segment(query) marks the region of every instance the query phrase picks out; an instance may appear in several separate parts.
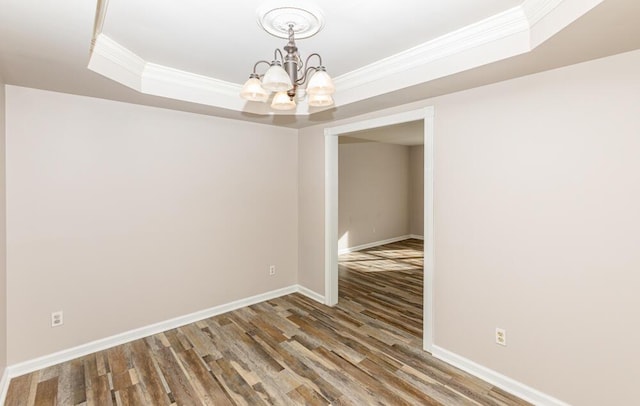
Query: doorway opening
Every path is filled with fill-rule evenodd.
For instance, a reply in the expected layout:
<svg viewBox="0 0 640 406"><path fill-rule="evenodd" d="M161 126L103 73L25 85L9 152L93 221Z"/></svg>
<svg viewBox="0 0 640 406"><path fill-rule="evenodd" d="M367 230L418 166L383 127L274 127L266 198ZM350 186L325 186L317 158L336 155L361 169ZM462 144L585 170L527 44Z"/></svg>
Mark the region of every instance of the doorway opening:
<svg viewBox="0 0 640 406"><path fill-rule="evenodd" d="M332 306L338 304L338 285L339 275L338 266L339 234L338 173L339 137L346 136L351 133L417 121L422 121L423 125L424 149L424 201L423 205L424 249L423 318L423 348L427 351L431 351L433 340L432 310L433 292L433 193L433 106L421 109L374 119L365 120L341 126L325 129L325 304Z"/></svg>

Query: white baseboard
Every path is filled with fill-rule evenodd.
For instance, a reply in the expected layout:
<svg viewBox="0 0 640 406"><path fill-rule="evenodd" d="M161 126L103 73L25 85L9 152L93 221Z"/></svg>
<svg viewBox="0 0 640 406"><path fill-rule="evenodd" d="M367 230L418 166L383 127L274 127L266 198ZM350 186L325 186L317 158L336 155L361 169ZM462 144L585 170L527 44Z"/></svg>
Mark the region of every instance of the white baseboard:
<svg viewBox="0 0 640 406"><path fill-rule="evenodd" d="M410 233L409 238L413 239L424 240L424 236L421 235L411 234Z"/></svg>
<svg viewBox="0 0 640 406"><path fill-rule="evenodd" d="M338 255L354 252L378 246L397 242L406 240L413 237L409 235L405 235L401 236L388 239L364 244L352 247L344 248L338 250Z"/></svg>
<svg viewBox="0 0 640 406"><path fill-rule="evenodd" d="M135 340L146 337L231 311L293 293L298 292L324 304L324 297L300 285L293 285L287 287L268 292L228 303L168 320L118 334L44 356L16 364L7 367L3 376L1 384L8 386L8 381L12 378L51 366Z"/></svg>
<svg viewBox="0 0 640 406"><path fill-rule="evenodd" d="M544 406L570 406L569 404L537 390L515 380L465 358L459 355L434 345L431 352L433 356L473 375L522 399L535 405Z"/></svg>
<svg viewBox="0 0 640 406"><path fill-rule="evenodd" d="M322 304L325 304L325 297L322 295L303 286L299 285L297 285L297 292L312 299Z"/></svg>
<svg viewBox="0 0 640 406"><path fill-rule="evenodd" d="M214 307L112 336L31 360L9 366L5 370L0 381L0 405L4 404L10 380L12 378L99 351L198 321L241 308L297 292L323 304L325 300L324 296L300 285L290 286ZM569 406L568 404L492 370L454 353L434 345L432 349L432 355L439 359L476 376L502 389L536 405L547 406ZM382 245L407 239L404 237L377 245Z"/></svg>
<svg viewBox="0 0 640 406"><path fill-rule="evenodd" d="M1 379L0 380L0 405L4 405L9 385L10 379L8 368L5 368L4 372Z"/></svg>

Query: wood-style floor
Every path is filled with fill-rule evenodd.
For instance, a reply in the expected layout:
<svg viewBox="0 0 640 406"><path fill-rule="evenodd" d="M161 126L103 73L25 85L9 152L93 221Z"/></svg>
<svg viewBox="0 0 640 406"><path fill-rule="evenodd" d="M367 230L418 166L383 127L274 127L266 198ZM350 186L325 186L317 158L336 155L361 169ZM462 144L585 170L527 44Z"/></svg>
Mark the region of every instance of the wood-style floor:
<svg viewBox="0 0 640 406"><path fill-rule="evenodd" d="M293 294L258 304L106 350L13 379L9 387L6 405L266 405L379 405L523 405L527 403L440 361L422 351L422 247L419 240L402 242L342 256L340 268L340 304L331 309L299 294Z"/></svg>

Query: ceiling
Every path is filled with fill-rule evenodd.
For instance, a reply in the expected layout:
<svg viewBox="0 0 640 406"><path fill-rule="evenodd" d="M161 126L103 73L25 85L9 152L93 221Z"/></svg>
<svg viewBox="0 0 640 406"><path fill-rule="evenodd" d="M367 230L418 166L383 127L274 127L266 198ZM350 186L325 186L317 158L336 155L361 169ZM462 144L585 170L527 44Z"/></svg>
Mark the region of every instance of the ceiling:
<svg viewBox="0 0 640 406"><path fill-rule="evenodd" d="M257 23L256 9L270 4L320 7L325 20L325 27L313 38L296 40L303 56L315 52L320 53L331 74L336 77L377 61L522 4L524 0L444 0L440 1L406 0L391 2L363 0L279 1L249 0L220 2L206 0L159 1L155 0L109 0L104 19L102 33L128 49L146 61L238 84L245 82L255 62L261 59L272 59L274 49L283 47L287 42L268 34Z"/></svg>
<svg viewBox="0 0 640 406"><path fill-rule="evenodd" d="M0 0L0 73L5 83L296 128L348 117L579 62L640 48L640 0L452 0L376 2L330 0L295 2L321 8L325 22L324 29L312 38L297 40L302 56L319 52L336 83L336 105L328 110L299 109L295 115L272 115L264 105L252 102L244 103L237 95L257 59L271 59L274 48L283 46L285 41L267 34L256 22L256 10L261 7L283 4L270 1L213 2L209 0Z"/></svg>

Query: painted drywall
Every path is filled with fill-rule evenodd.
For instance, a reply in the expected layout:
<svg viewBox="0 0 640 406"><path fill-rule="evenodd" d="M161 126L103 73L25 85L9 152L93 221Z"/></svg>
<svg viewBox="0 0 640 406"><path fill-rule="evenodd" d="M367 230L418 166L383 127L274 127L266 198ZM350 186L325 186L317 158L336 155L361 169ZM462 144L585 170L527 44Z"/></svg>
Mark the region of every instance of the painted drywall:
<svg viewBox="0 0 640 406"><path fill-rule="evenodd" d="M311 135L301 136L309 132L300 129L300 135L298 139L298 229L298 283L318 294L323 295L325 282L324 267L325 256L324 245L325 238L324 225L324 179L325 173L324 150L325 146L322 127L315 127L316 131Z"/></svg>
<svg viewBox="0 0 640 406"><path fill-rule="evenodd" d="M0 76L0 376L2 376L7 365L6 351L7 323L6 317L7 309L6 264L6 190L5 177L6 173L5 166L5 133L5 84Z"/></svg>
<svg viewBox="0 0 640 406"><path fill-rule="evenodd" d="M435 205L435 344L477 363L566 402L577 405L628 404L636 398L636 367L640 361L640 325L638 321L640 278L640 159L640 50L369 114L358 118L330 123L334 126L433 105L435 109L434 193ZM305 208L301 210L300 283L323 293L324 253L324 183L317 181L324 176L323 125L301 129L299 143L300 183L315 182L300 191ZM502 348L494 343L495 327L507 329L508 345Z"/></svg>
<svg viewBox="0 0 640 406"><path fill-rule="evenodd" d="M424 236L424 145L417 145L409 147L409 166L410 178L409 201L409 233L415 236Z"/></svg>
<svg viewBox="0 0 640 406"><path fill-rule="evenodd" d="M7 86L7 201L8 359L9 365L116 334L297 283L297 132L292 130L129 104L17 87ZM64 310L64 326L50 328L50 312ZM276 276L268 276L269 264L277 265Z"/></svg>
<svg viewBox="0 0 640 406"><path fill-rule="evenodd" d="M409 147L400 145L372 142L342 144L339 147L339 219L338 224L339 250L345 249L404 236L409 234L409 198L410 192Z"/></svg>

